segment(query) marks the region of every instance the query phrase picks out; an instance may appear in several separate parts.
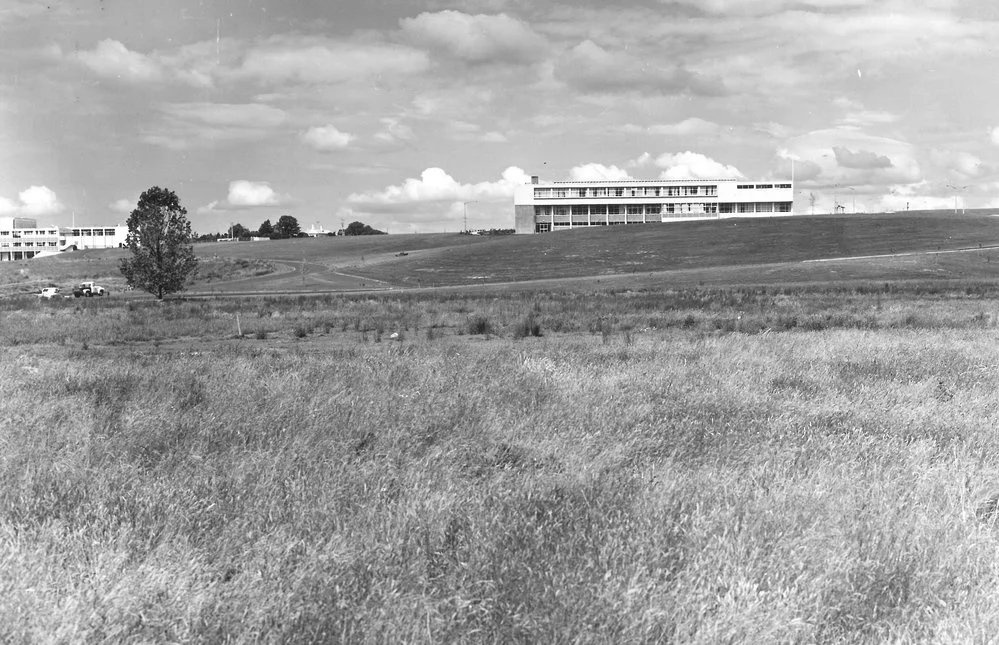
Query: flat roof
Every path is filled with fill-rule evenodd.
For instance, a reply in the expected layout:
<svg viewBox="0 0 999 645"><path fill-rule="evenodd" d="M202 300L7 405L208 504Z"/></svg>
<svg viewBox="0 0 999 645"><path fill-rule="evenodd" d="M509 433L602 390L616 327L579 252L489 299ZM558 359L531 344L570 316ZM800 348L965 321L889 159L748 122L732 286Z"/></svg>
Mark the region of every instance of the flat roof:
<svg viewBox="0 0 999 645"><path fill-rule="evenodd" d="M660 179L650 180L629 179L625 180L572 180L550 181L540 181L534 185L540 186L549 185L580 184L658 184L685 183L717 183L726 182L749 183L790 183L791 179L777 179L773 180L763 179L759 180L739 179Z"/></svg>

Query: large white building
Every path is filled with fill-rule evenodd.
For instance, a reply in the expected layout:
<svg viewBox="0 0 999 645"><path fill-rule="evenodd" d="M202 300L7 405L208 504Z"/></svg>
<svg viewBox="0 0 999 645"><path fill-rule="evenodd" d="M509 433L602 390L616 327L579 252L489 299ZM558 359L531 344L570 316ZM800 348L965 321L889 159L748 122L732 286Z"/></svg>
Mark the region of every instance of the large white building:
<svg viewBox="0 0 999 645"><path fill-rule="evenodd" d="M39 227L36 220L29 218L0 218L0 261L24 260L74 249L97 249L116 248L124 246L128 232L127 226Z"/></svg>
<svg viewBox="0 0 999 645"><path fill-rule="evenodd" d="M517 187L514 198L515 222L516 233L539 233L580 227L743 217L793 215L793 182L751 182L744 180L653 180L540 182L538 177L532 177L532 183Z"/></svg>

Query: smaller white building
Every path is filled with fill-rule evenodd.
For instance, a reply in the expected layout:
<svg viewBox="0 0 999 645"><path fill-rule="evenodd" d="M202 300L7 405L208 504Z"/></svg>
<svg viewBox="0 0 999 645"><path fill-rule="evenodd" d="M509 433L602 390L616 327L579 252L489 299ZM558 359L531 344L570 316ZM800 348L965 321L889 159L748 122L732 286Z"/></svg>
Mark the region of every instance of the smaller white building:
<svg viewBox="0 0 999 645"><path fill-rule="evenodd" d="M28 218L0 218L0 261L12 261L29 259L43 255L48 255L71 250L120 248L125 245L128 232L127 225L101 226L61 227L55 226L39 227L36 220Z"/></svg>

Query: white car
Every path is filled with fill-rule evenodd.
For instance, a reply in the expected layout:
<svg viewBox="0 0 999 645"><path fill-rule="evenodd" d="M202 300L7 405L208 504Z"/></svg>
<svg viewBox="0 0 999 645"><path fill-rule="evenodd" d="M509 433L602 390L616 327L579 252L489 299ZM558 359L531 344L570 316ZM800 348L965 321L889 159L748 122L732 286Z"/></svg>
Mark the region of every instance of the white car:
<svg viewBox="0 0 999 645"><path fill-rule="evenodd" d="M46 287L41 290L37 295L41 298L50 299L54 297L58 297L60 293L60 289L57 287Z"/></svg>
<svg viewBox="0 0 999 645"><path fill-rule="evenodd" d="M83 282L74 289L74 295L77 295L77 291L81 295L88 297L95 295L102 296L106 294L106 289L102 286L98 285L93 282Z"/></svg>

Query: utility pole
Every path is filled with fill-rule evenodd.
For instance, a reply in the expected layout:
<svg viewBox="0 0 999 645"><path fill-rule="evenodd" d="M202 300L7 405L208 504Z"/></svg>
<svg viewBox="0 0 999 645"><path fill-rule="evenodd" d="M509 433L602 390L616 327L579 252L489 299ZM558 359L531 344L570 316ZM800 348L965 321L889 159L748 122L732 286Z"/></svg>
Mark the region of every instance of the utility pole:
<svg viewBox="0 0 999 645"><path fill-rule="evenodd" d="M467 205L473 203L477 203L477 200L471 200L469 201L464 201L463 204L464 226L464 232L467 234L469 231L468 225L467 210Z"/></svg>
<svg viewBox="0 0 999 645"><path fill-rule="evenodd" d="M955 185L947 185L947 187L952 189L955 191L954 198L954 214L956 215L958 211L958 191L963 191L970 187L970 185L959 186ZM962 213L966 210L962 207Z"/></svg>

